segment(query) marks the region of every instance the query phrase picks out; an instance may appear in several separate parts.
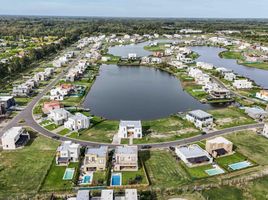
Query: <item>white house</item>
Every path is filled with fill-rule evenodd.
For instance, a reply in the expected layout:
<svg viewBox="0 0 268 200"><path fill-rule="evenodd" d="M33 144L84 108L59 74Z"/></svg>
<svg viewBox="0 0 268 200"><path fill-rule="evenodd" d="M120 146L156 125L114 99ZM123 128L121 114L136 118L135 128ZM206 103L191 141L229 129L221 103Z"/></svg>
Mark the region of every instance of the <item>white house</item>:
<svg viewBox="0 0 268 200"><path fill-rule="evenodd" d="M187 166L192 167L198 165L205 164L209 164L213 162L213 160L209 153L202 149L199 145L195 144L191 144L193 145L185 146L178 146L175 148L175 152L176 154Z"/></svg>
<svg viewBox="0 0 268 200"><path fill-rule="evenodd" d="M262 135L268 138L268 124L267 122L264 126L263 130Z"/></svg>
<svg viewBox="0 0 268 200"><path fill-rule="evenodd" d="M198 67L203 68L201 69L212 70L214 68L213 64L202 62L197 62L196 65Z"/></svg>
<svg viewBox="0 0 268 200"><path fill-rule="evenodd" d="M2 139L2 146L4 150L13 150L15 149L23 146L29 141L30 137L29 133L22 127L12 127L12 128L6 131L3 135L1 139Z"/></svg>
<svg viewBox="0 0 268 200"><path fill-rule="evenodd" d="M141 121L125 121L121 120L119 126L118 137L121 138L142 138L142 128Z"/></svg>
<svg viewBox="0 0 268 200"><path fill-rule="evenodd" d="M213 116L210 114L204 111L200 110L193 110L195 111L191 111L187 113L186 118L189 121L195 124L196 127L202 129L202 127L209 127L213 125Z"/></svg>
<svg viewBox="0 0 268 200"><path fill-rule="evenodd" d="M234 81L235 78L236 80L236 75L234 73L230 72L229 73L225 73L224 75L224 79L228 81Z"/></svg>
<svg viewBox="0 0 268 200"><path fill-rule="evenodd" d="M265 101L268 101L268 90L261 90L261 91L256 93L256 97Z"/></svg>
<svg viewBox="0 0 268 200"><path fill-rule="evenodd" d="M241 80L236 80L233 82L233 86L238 89L251 89L253 87L252 82L247 80L248 79L239 79Z"/></svg>
<svg viewBox="0 0 268 200"><path fill-rule="evenodd" d="M136 146L130 146L126 145L124 146L117 146L115 150L113 161L113 169L116 171L137 171L138 169L138 147Z"/></svg>
<svg viewBox="0 0 268 200"><path fill-rule="evenodd" d="M251 118L259 120L262 120L268 117L268 112L262 109L263 108L253 107L247 107L249 108L245 108L245 111Z"/></svg>
<svg viewBox="0 0 268 200"><path fill-rule="evenodd" d="M137 54L135 53L129 53L128 55L128 59L135 60L137 59Z"/></svg>
<svg viewBox="0 0 268 200"><path fill-rule="evenodd" d="M90 118L86 116L81 113L76 113L76 114L68 118L68 120L64 123L64 127L69 129L71 130L75 130L75 131L83 129L85 129L89 128L90 124Z"/></svg>
<svg viewBox="0 0 268 200"><path fill-rule="evenodd" d="M80 152L80 148L81 148L79 144L73 143L70 141L65 141L57 148L56 157L56 164L59 165L68 165L69 162L77 162L79 160Z"/></svg>
<svg viewBox="0 0 268 200"><path fill-rule="evenodd" d="M23 83L23 84L16 86L13 87L12 95L13 94L15 96L27 96L31 93L32 89L32 87L31 86L26 84L27 83Z"/></svg>
<svg viewBox="0 0 268 200"><path fill-rule="evenodd" d="M55 122L55 124L59 125L63 125L64 123L65 122L66 122L71 115L72 114L63 108L60 108L58 109L51 110L49 115L48 116L49 119Z"/></svg>

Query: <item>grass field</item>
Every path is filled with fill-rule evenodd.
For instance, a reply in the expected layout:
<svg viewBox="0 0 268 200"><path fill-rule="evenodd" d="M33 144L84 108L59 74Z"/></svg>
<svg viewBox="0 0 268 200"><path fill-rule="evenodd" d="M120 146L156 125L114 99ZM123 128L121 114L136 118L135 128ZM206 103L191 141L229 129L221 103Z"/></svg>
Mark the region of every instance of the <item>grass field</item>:
<svg viewBox="0 0 268 200"><path fill-rule="evenodd" d="M41 183L44 178L46 173L50 166L54 156L58 143L45 137L38 135L31 135L33 139L23 149L19 149L14 151L0 151L0 199L6 199L12 197L18 196L19 198L24 195L36 193Z"/></svg>
<svg viewBox="0 0 268 200"><path fill-rule="evenodd" d="M215 120L216 128L221 129L237 126L242 125L254 123L256 122L243 112L244 111L234 107L228 107L228 108L213 110L209 110L209 113L212 114Z"/></svg>
<svg viewBox="0 0 268 200"><path fill-rule="evenodd" d="M240 63L243 65L250 67L257 68L261 69L268 70L268 63Z"/></svg>
<svg viewBox="0 0 268 200"><path fill-rule="evenodd" d="M71 190L73 185L73 181L71 180L63 180L63 177L65 172L66 166L57 166L55 162L55 160L53 160L53 163L46 177L42 186L41 191L60 191ZM78 169L78 163L70 163L68 166L68 168L75 168L76 172ZM75 176L75 174L73 178L74 180Z"/></svg>
<svg viewBox="0 0 268 200"><path fill-rule="evenodd" d="M227 59L232 59L243 60L243 57L241 53L240 52L230 51L224 51L220 53L220 57Z"/></svg>
<svg viewBox="0 0 268 200"><path fill-rule="evenodd" d="M242 190L233 187L229 187L225 186L226 187L217 188L209 189L211 190L206 190L202 193L205 199L210 200L243 200L243 194Z"/></svg>
<svg viewBox="0 0 268 200"><path fill-rule="evenodd" d="M256 132L252 131L243 131L235 133L226 136L226 138L232 141L237 148L238 151L244 155L248 157L255 162L262 165L267 165L268 163L268 140L264 137L256 134Z"/></svg>
<svg viewBox="0 0 268 200"><path fill-rule="evenodd" d="M251 199L260 200L268 199L268 194L267 190L268 186L268 176L265 176L265 177L255 180L249 184L246 188L246 189L250 194L252 196Z"/></svg>
<svg viewBox="0 0 268 200"><path fill-rule="evenodd" d="M140 153L141 160L143 161L147 170L148 174L150 180L152 185L155 187L160 187L165 188L172 187L176 187L180 185L188 182L188 178L186 173L185 172L181 167L176 160L170 153L170 152L162 150L157 150L159 151L144 151Z"/></svg>
<svg viewBox="0 0 268 200"><path fill-rule="evenodd" d="M142 167L140 165L138 171L120 172L121 174L122 172L122 185L129 185L133 184L130 182L135 179L138 175L139 176L141 177L141 181L137 184L147 184L146 175L146 174Z"/></svg>
<svg viewBox="0 0 268 200"><path fill-rule="evenodd" d="M95 171L93 175L93 177L92 184L95 185L107 185L106 174L108 172L104 171Z"/></svg>

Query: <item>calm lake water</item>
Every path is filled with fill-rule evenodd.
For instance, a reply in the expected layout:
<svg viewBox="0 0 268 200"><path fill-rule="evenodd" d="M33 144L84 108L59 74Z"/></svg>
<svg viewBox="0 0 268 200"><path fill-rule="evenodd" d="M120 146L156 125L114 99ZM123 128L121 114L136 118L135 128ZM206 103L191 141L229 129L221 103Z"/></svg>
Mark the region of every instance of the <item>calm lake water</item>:
<svg viewBox="0 0 268 200"><path fill-rule="evenodd" d="M201 109L206 110L214 108L214 105L202 104L187 93L183 91L180 81L177 78L170 74L154 68L144 67L133 67L110 65L103 65L100 69L100 73L87 96L84 103L84 107L91 109L92 114L104 117L108 119L140 120L155 119L165 117L178 112L182 112L195 109ZM237 64L236 60L228 59L223 59L218 56L220 52L225 50L224 48L210 47L192 47L191 49L196 52L201 56L196 61L202 61L214 64L215 66L229 68L235 72L251 79L261 86L268 88L268 71L264 70L256 69ZM138 56L147 56L152 54L142 48L150 42L138 43L140 44L121 46L117 46L109 48L109 53L124 57L128 56L128 53L137 53ZM172 42L169 40L160 40L157 42Z"/></svg>
<svg viewBox="0 0 268 200"><path fill-rule="evenodd" d="M206 104L202 104L187 93L183 91L182 87L178 79L172 75L155 68L145 67L130 67L111 65L102 65L100 68L100 73L87 96L84 103L84 107L91 109L92 114L110 119L138 120L155 119L165 117L175 113L195 109L205 109L203 110L214 108L210 105Z"/></svg>
<svg viewBox="0 0 268 200"><path fill-rule="evenodd" d="M218 67L224 67L228 69L231 69L238 74L248 78L255 81L257 84L265 88L268 88L268 70L264 70L245 66L237 64L236 60L232 59L226 59L220 58L218 54L221 52L227 50L223 48L213 47L200 46L202 47L191 47L191 49L199 54L201 56L196 60L210 63Z"/></svg>

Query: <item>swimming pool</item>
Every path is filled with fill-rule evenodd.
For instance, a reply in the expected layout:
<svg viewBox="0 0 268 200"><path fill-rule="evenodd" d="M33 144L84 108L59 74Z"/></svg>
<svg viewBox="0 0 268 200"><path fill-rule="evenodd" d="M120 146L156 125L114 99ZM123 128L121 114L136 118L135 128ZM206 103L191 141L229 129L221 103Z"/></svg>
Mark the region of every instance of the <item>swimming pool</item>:
<svg viewBox="0 0 268 200"><path fill-rule="evenodd" d="M111 177L111 186L120 186L122 184L121 181L121 173L113 173Z"/></svg>
<svg viewBox="0 0 268 200"><path fill-rule="evenodd" d="M252 165L253 164L248 161L243 161L241 162L235 163L228 165L232 170L237 170L241 169L246 168Z"/></svg>
<svg viewBox="0 0 268 200"><path fill-rule="evenodd" d="M84 177L83 175L82 184L90 184L91 182L91 176L89 175L85 175Z"/></svg>
<svg viewBox="0 0 268 200"><path fill-rule="evenodd" d="M75 168L66 168L63 178L63 180L72 180L74 174Z"/></svg>
<svg viewBox="0 0 268 200"><path fill-rule="evenodd" d="M217 175L225 173L224 172L224 170L219 167L217 167L210 169L204 171L210 176Z"/></svg>

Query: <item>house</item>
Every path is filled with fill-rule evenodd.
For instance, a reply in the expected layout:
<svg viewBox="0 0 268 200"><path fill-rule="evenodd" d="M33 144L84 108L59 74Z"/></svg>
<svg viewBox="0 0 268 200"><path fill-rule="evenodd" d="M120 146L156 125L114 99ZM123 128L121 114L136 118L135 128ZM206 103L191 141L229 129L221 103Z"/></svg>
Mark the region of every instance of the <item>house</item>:
<svg viewBox="0 0 268 200"><path fill-rule="evenodd" d="M49 119L53 121L54 121L55 124L59 125L63 125L64 123L65 122L66 122L71 115L71 113L67 111L63 108L61 108L57 109L51 110L48 116Z"/></svg>
<svg viewBox="0 0 268 200"><path fill-rule="evenodd" d="M51 77L53 74L54 73L54 69L52 68L45 68L44 72L47 77Z"/></svg>
<svg viewBox="0 0 268 200"><path fill-rule="evenodd" d="M26 85L27 85L32 89L38 86L39 85L39 81L37 81L33 78L34 79L30 79L26 81Z"/></svg>
<svg viewBox="0 0 268 200"><path fill-rule="evenodd" d="M195 144L191 144L193 145L183 146L179 146L175 147L175 152L176 154L187 166L192 167L198 165L200 165L209 164L213 162L213 160L209 153L202 149L199 145Z"/></svg>
<svg viewBox="0 0 268 200"><path fill-rule="evenodd" d="M51 113L49 112L56 109L60 109L62 107L59 101L55 101L54 99L54 101L46 102L43 103L43 107L42 109L43 113L47 114Z"/></svg>
<svg viewBox="0 0 268 200"><path fill-rule="evenodd" d="M258 120L262 120L266 118L267 118L268 114L268 112L260 108L254 107L250 108L250 107L246 108L245 107L245 112L252 118Z"/></svg>
<svg viewBox="0 0 268 200"><path fill-rule="evenodd" d="M63 98L68 95L73 91L74 91L75 87L71 84L61 84L61 85L55 88L50 91L50 100L57 100L61 101L65 99Z"/></svg>
<svg viewBox="0 0 268 200"><path fill-rule="evenodd" d="M252 82L247 80L248 79L239 79L241 80L236 80L233 82L233 86L238 89L251 89L253 87Z"/></svg>
<svg viewBox="0 0 268 200"><path fill-rule="evenodd" d="M106 166L108 158L108 147L106 146L101 146L98 148L94 148L88 147L85 152L85 157L83 163L83 170L84 172L91 171L102 171L106 169Z"/></svg>
<svg viewBox="0 0 268 200"><path fill-rule="evenodd" d="M12 92L13 96L26 96L31 95L29 94L33 91L32 90L31 86L30 86L25 83L22 84L17 86L15 86L14 85L13 90Z"/></svg>
<svg viewBox="0 0 268 200"><path fill-rule="evenodd" d="M78 190L77 195L75 199L76 200L91 200L90 193L90 191L88 190L83 190L85 189L81 190ZM72 199L67 199L70 200ZM72 200L74 200L73 198Z"/></svg>
<svg viewBox="0 0 268 200"><path fill-rule="evenodd" d="M137 58L137 54L135 53L129 53L128 55L128 59L131 60L136 60Z"/></svg>
<svg viewBox="0 0 268 200"><path fill-rule="evenodd" d="M223 137L220 136L206 141L206 151L215 158L216 157L228 154L231 154L233 151L233 143Z"/></svg>
<svg viewBox="0 0 268 200"><path fill-rule="evenodd" d="M113 167L114 171L137 171L138 169L138 150L137 146L130 146L126 145L124 146L117 146L115 150L114 157Z"/></svg>
<svg viewBox="0 0 268 200"><path fill-rule="evenodd" d="M141 121L125 121L121 120L119 126L118 137L121 138L142 138L142 128Z"/></svg>
<svg viewBox="0 0 268 200"><path fill-rule="evenodd" d="M78 162L80 154L80 148L81 148L79 144L73 143L70 141L65 141L57 148L56 157L56 164L59 165L68 165L70 161L71 162Z"/></svg>
<svg viewBox="0 0 268 200"><path fill-rule="evenodd" d="M214 67L214 65L209 63L201 62L197 62L196 65L198 67L203 68L201 69L212 70Z"/></svg>
<svg viewBox="0 0 268 200"><path fill-rule="evenodd" d="M228 81L234 81L236 79L236 75L234 73L230 72L229 73L225 73L224 75L224 79Z"/></svg>
<svg viewBox="0 0 268 200"><path fill-rule="evenodd" d="M268 123L265 123L263 130L262 135L268 138Z"/></svg>
<svg viewBox="0 0 268 200"><path fill-rule="evenodd" d="M101 196L100 200L114 200L114 194L112 189L106 189L101 191Z"/></svg>
<svg viewBox="0 0 268 200"><path fill-rule="evenodd" d="M268 90L261 90L261 91L256 93L256 98L263 99L261 100L268 101Z"/></svg>
<svg viewBox="0 0 268 200"><path fill-rule="evenodd" d="M121 195L114 195L114 193L112 189L106 189L101 191L101 196L99 200L138 200L138 196L137 189L125 189L125 191L124 195L120 194ZM92 197L95 198L97 197Z"/></svg>
<svg viewBox="0 0 268 200"><path fill-rule="evenodd" d="M64 123L64 127L71 130L76 131L83 129L85 129L89 128L90 124L90 118L86 116L81 113L77 113L74 115L69 117L68 120Z"/></svg>
<svg viewBox="0 0 268 200"><path fill-rule="evenodd" d="M13 96L0 96L0 105L3 105L5 109L9 109L11 107L15 106L16 104L15 100Z"/></svg>
<svg viewBox="0 0 268 200"><path fill-rule="evenodd" d="M34 75L34 80L38 82L41 81L45 81L47 78L48 77L46 73L44 72L39 72Z"/></svg>
<svg viewBox="0 0 268 200"><path fill-rule="evenodd" d="M189 121L195 124L196 127L202 129L202 127L211 127L213 124L213 116L210 114L204 111L200 110L193 110L195 111L191 111L187 113L186 118Z"/></svg>
<svg viewBox="0 0 268 200"><path fill-rule="evenodd" d="M30 140L30 136L28 132L22 127L12 127L12 128L6 131L3 135L1 139L2 139L2 146L4 150L13 150L22 147Z"/></svg>

